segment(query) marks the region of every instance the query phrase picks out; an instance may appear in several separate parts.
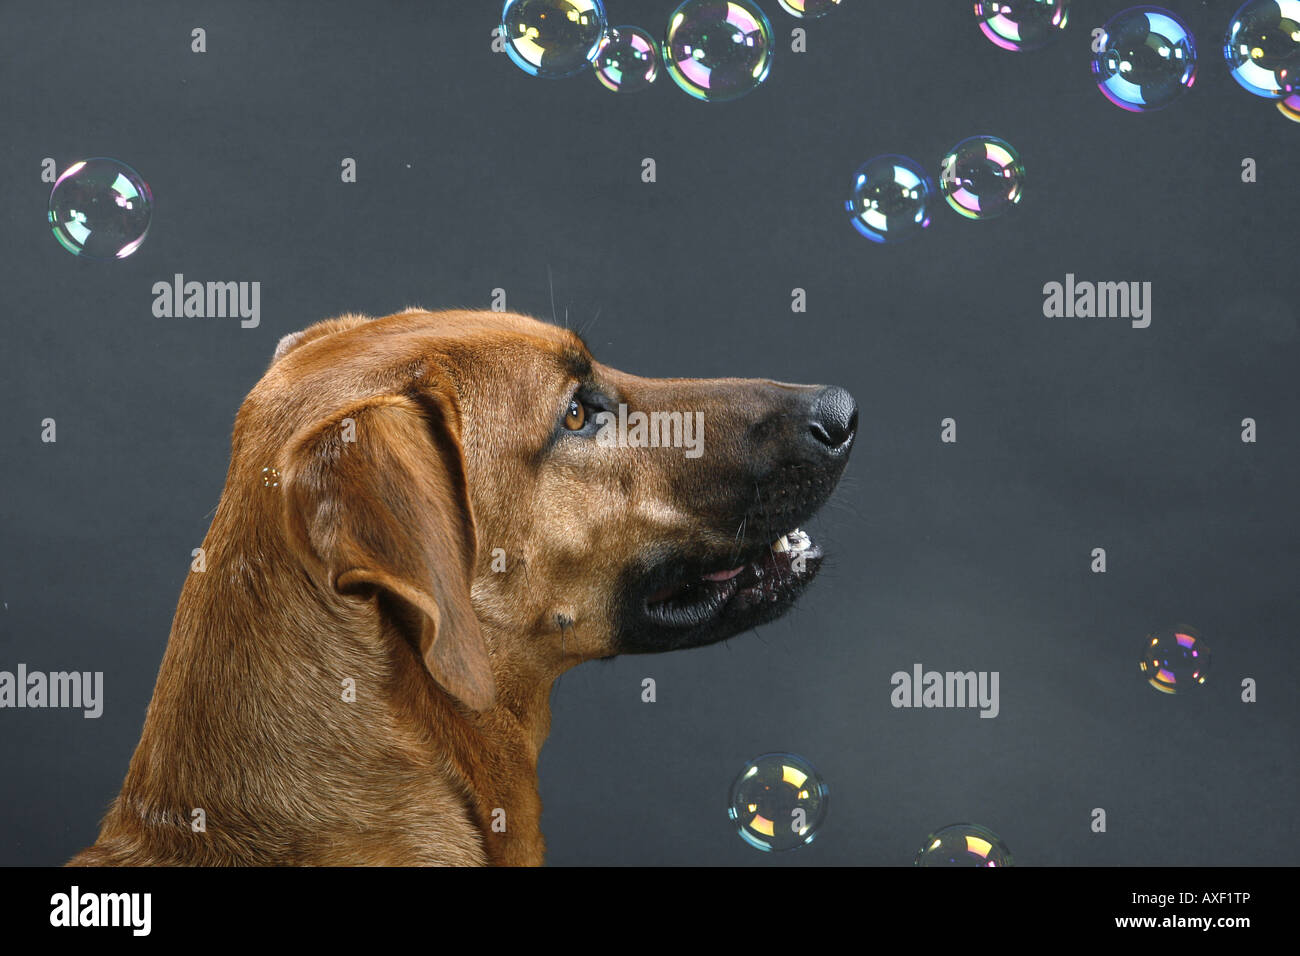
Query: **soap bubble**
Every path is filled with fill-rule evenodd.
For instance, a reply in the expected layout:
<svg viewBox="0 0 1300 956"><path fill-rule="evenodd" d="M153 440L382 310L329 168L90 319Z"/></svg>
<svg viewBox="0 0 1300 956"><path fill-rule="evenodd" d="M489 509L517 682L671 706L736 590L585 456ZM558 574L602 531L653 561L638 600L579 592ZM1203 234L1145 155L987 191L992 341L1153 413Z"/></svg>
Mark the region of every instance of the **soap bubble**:
<svg viewBox="0 0 1300 956"><path fill-rule="evenodd" d="M1113 104L1131 112L1151 111L1166 107L1193 86L1196 75L1196 54L1194 38L1189 28L1174 14L1159 7L1142 6L1124 10L1105 24L1100 51L1094 54L1092 68L1100 90Z"/></svg>
<svg viewBox="0 0 1300 956"><path fill-rule="evenodd" d="M1022 200L1025 176L1024 166L1017 151L1007 142L992 136L975 136L961 141L948 152L941 162L940 189L949 206L964 217L972 219L990 219L1001 215Z"/></svg>
<svg viewBox="0 0 1300 956"><path fill-rule="evenodd" d="M1279 99L1300 91L1300 0L1249 0L1233 16L1225 38L1224 53L1231 75L1248 92L1272 99Z"/></svg>
<svg viewBox="0 0 1300 956"><path fill-rule="evenodd" d="M1197 632L1191 628L1181 627L1167 628L1151 633L1145 640L1139 663L1140 670L1153 688L1164 693L1171 694L1204 684L1211 660L1209 650Z"/></svg>
<svg viewBox="0 0 1300 956"><path fill-rule="evenodd" d="M854 175L851 195L846 204L851 223L857 231L870 240L881 243L898 241L914 235L930 225L930 207L934 194L934 184L917 162L905 156L888 154L873 158L861 166Z"/></svg>
<svg viewBox="0 0 1300 956"><path fill-rule="evenodd" d="M72 254L92 259L122 259L136 251L146 237L151 220L153 199L149 186L133 168L115 159L100 157L74 163L55 181L49 200L48 219L55 239Z"/></svg>
<svg viewBox="0 0 1300 956"><path fill-rule="evenodd" d="M500 34L505 42L505 50L512 61L530 75L546 78L560 78L574 75L588 68L596 55L606 30L606 16L601 0L506 0L503 10Z"/></svg>
<svg viewBox="0 0 1300 956"><path fill-rule="evenodd" d="M1069 13L1069 0L991 0L975 3L974 10L981 30L990 41L1005 50L1024 51L1041 48L1055 38L1067 26Z"/></svg>
<svg viewBox="0 0 1300 956"><path fill-rule="evenodd" d="M685 0L670 16L663 51L667 71L677 85L693 98L711 102L734 100L752 91L768 77L772 57L773 37L771 25L761 10L748 0Z"/></svg>
<svg viewBox="0 0 1300 956"><path fill-rule="evenodd" d="M766 851L792 849L812 842L827 813L829 791L817 771L805 758L790 753L768 753L755 758L746 765L732 786L728 816L737 825L740 836L753 847Z"/></svg>
<svg viewBox="0 0 1300 956"><path fill-rule="evenodd" d="M646 31L634 26L620 26L609 30L606 38L602 43L594 64L597 78L606 88L614 92L636 92L649 88L658 76L660 61L656 42Z"/></svg>
<svg viewBox="0 0 1300 956"><path fill-rule="evenodd" d="M946 826L931 834L914 858L914 865L920 867L1006 867L1015 865L1009 850L998 835L988 828L973 824L962 823Z"/></svg>
<svg viewBox="0 0 1300 956"><path fill-rule="evenodd" d="M808 19L820 18L839 6L842 0L778 0L782 9L793 16Z"/></svg>

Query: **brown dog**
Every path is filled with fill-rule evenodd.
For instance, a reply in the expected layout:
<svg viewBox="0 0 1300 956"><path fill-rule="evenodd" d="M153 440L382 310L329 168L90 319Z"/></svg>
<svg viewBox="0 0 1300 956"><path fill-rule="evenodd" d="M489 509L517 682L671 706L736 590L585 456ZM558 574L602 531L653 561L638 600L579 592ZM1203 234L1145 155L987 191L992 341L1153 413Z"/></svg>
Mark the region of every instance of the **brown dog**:
<svg viewBox="0 0 1300 956"><path fill-rule="evenodd" d="M804 534L786 535L827 501L846 462L858 420L853 400L844 390L749 380L643 379L601 366L571 332L510 313L409 311L378 319L346 315L287 337L237 415L226 487L205 542L206 570L188 576L139 745L97 840L71 864L539 864L544 853L535 765L549 728L549 691L558 674L586 659L697 646L717 641L781 615L816 572L822 553ZM634 427L637 412L661 412L650 430Z"/></svg>

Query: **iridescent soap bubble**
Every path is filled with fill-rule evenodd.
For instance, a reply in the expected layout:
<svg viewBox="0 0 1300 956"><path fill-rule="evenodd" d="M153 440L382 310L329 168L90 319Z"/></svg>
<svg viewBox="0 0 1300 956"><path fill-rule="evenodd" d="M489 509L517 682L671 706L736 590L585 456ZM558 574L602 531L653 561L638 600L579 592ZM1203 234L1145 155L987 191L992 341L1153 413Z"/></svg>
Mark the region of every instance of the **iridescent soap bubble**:
<svg viewBox="0 0 1300 956"><path fill-rule="evenodd" d="M997 137L981 135L965 139L952 148L941 161L940 189L949 206L964 217L972 219L990 219L999 216L1022 200L1025 176L1024 166L1017 151L1007 142Z"/></svg>
<svg viewBox="0 0 1300 956"><path fill-rule="evenodd" d="M763 851L792 849L812 842L827 813L829 791L817 771L805 758L789 753L767 753L755 758L746 765L732 786L728 814L743 839L752 846Z"/></svg>
<svg viewBox="0 0 1300 956"><path fill-rule="evenodd" d="M1263 97L1279 99L1300 91L1300 0L1249 0L1233 16L1225 38L1224 55L1232 76L1247 91Z"/></svg>
<svg viewBox="0 0 1300 956"><path fill-rule="evenodd" d="M1300 93L1296 93L1278 101L1277 105L1279 110L1284 116L1293 121L1300 122Z"/></svg>
<svg viewBox="0 0 1300 956"><path fill-rule="evenodd" d="M840 5L841 0L777 0L784 11L796 17L810 19L822 17Z"/></svg>
<svg viewBox="0 0 1300 956"><path fill-rule="evenodd" d="M974 4L974 10L981 30L990 41L1002 49L1014 51L1034 50L1043 47L1063 31L1068 22L1070 0L991 0Z"/></svg>
<svg viewBox="0 0 1300 956"><path fill-rule="evenodd" d="M620 26L609 30L601 46L594 63L597 79L608 89L614 92L635 92L649 88L658 76L660 62L657 43L646 31L634 26Z"/></svg>
<svg viewBox="0 0 1300 956"><path fill-rule="evenodd" d="M501 33L507 53L513 62L530 75L547 78L567 77L587 69L596 55L606 31L606 18L602 0L506 0L502 14Z"/></svg>
<svg viewBox="0 0 1300 956"><path fill-rule="evenodd" d="M682 90L697 99L713 102L733 100L750 92L765 80L769 73L773 46L772 28L765 14L749 0L685 0L670 16L663 49L664 60L669 75Z"/></svg>
<svg viewBox="0 0 1300 956"><path fill-rule="evenodd" d="M1100 51L1093 55L1092 69L1102 93L1115 105L1132 112L1142 112L1165 108L1193 86L1196 75L1196 54L1194 37L1186 24L1171 12L1155 6L1139 6L1122 11L1105 24Z"/></svg>
<svg viewBox="0 0 1300 956"><path fill-rule="evenodd" d="M48 219L55 239L70 253L92 259L123 259L137 250L147 235L152 215L153 198L149 186L133 168L117 160L109 158L93 158L70 165L54 184L49 200Z"/></svg>
<svg viewBox="0 0 1300 956"><path fill-rule="evenodd" d="M1010 851L1000 837L990 829L975 824L961 823L943 827L930 835L914 858L914 865L920 867L1006 867L1014 865Z"/></svg>
<svg viewBox="0 0 1300 956"><path fill-rule="evenodd" d="M1197 631L1187 627L1175 627L1155 631L1146 638L1139 664L1141 673L1153 688L1164 693L1171 694L1204 684L1211 659L1210 652Z"/></svg>
<svg viewBox="0 0 1300 956"><path fill-rule="evenodd" d="M852 224L865 238L881 243L898 241L914 235L930 225L930 208L935 192L933 183L918 163L905 156L889 154L873 158L861 166L854 175L851 196L845 203Z"/></svg>

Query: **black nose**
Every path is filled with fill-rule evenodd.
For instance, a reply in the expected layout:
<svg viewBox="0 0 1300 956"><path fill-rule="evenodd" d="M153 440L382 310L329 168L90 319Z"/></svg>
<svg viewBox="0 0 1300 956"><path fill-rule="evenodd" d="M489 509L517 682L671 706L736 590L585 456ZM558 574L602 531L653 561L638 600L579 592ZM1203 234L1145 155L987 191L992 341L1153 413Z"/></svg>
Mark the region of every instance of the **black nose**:
<svg viewBox="0 0 1300 956"><path fill-rule="evenodd" d="M811 410L809 426L812 435L820 443L833 451L845 450L851 444L858 424L858 412L856 403L850 393L842 388L832 386L823 389L814 399Z"/></svg>

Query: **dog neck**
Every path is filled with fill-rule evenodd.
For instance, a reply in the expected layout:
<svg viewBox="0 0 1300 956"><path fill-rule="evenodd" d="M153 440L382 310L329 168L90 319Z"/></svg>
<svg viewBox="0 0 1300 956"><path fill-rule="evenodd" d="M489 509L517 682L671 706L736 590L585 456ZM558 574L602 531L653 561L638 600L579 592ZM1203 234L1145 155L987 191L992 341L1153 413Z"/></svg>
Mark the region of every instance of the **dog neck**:
<svg viewBox="0 0 1300 956"><path fill-rule="evenodd" d="M174 862L233 863L324 863L331 862L540 864L544 855L536 771L538 754L549 728L549 682L494 665L498 699L491 709L477 714L441 690L422 667L418 653L369 601L324 594L309 576L290 574L292 556L248 528L220 532L214 520L207 570L186 580L142 736L122 790L99 838L139 847L130 861L152 860L177 841L150 829L181 829L193 852ZM253 541L243 552L222 554L216 541ZM197 809L206 818L206 834L189 832Z"/></svg>

